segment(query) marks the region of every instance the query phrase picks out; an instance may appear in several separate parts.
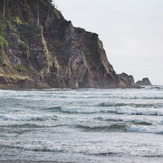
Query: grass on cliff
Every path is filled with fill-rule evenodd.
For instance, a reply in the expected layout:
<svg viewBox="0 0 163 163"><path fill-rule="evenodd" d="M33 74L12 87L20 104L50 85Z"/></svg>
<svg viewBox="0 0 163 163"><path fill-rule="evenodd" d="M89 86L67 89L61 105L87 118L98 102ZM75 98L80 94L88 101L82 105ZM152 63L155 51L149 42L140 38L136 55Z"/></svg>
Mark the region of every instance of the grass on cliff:
<svg viewBox="0 0 163 163"><path fill-rule="evenodd" d="M5 46L8 47L8 32L7 32L11 27L10 23L8 22L10 21L4 20L0 20L0 44L1 46Z"/></svg>
<svg viewBox="0 0 163 163"><path fill-rule="evenodd" d="M8 47L8 42L4 37L0 35L0 45L3 46Z"/></svg>
<svg viewBox="0 0 163 163"><path fill-rule="evenodd" d="M28 47L24 42L20 40L18 35L20 34L17 34L17 29L14 21L6 20L8 19L2 19L4 20L0 20L0 64L2 65L6 57L8 56L9 52L9 47L14 47L15 49L19 49L20 47L18 46L22 45L21 47L25 52L26 54L28 51Z"/></svg>
<svg viewBox="0 0 163 163"><path fill-rule="evenodd" d="M60 11L56 9L54 9L55 14L57 18L57 19L61 19L62 15Z"/></svg>
<svg viewBox="0 0 163 163"><path fill-rule="evenodd" d="M17 67L17 70L22 73L25 72L29 71L21 64L20 63Z"/></svg>
<svg viewBox="0 0 163 163"><path fill-rule="evenodd" d="M7 55L6 54L6 49L8 46L8 42L5 38L4 36L6 36L6 33L2 30L4 30L5 26L3 23L2 26L0 28L0 64L2 64Z"/></svg>

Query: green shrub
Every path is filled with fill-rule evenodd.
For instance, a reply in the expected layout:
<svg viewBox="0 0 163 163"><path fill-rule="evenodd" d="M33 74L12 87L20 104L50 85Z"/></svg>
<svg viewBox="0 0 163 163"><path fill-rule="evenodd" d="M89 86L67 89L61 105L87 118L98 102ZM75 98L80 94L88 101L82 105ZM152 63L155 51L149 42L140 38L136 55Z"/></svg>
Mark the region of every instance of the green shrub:
<svg viewBox="0 0 163 163"><path fill-rule="evenodd" d="M13 21L16 23L21 24L22 22L18 16L16 17L15 17Z"/></svg>
<svg viewBox="0 0 163 163"><path fill-rule="evenodd" d="M17 67L17 70L21 72L22 73L23 72L27 72L28 70L21 64L20 63Z"/></svg>
<svg viewBox="0 0 163 163"><path fill-rule="evenodd" d="M0 65L2 65L4 61L4 60L6 57L6 55L3 47L0 45Z"/></svg>
<svg viewBox="0 0 163 163"><path fill-rule="evenodd" d="M55 14L57 18L57 19L61 19L61 15L60 11L59 11L56 9L54 9Z"/></svg>
<svg viewBox="0 0 163 163"><path fill-rule="evenodd" d="M4 37L0 36L0 64L2 64L7 55L6 56L5 49L7 46L8 48L8 43L6 39Z"/></svg>
<svg viewBox="0 0 163 163"><path fill-rule="evenodd" d="M8 41L2 36L0 36L0 44L3 48L3 46L8 47Z"/></svg>

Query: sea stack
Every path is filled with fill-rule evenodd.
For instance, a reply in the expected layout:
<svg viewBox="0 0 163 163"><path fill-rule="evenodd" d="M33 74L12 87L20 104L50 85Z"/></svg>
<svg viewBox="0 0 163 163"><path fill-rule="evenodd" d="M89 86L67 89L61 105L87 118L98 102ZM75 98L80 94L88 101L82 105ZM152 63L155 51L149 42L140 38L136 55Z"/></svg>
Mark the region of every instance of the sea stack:
<svg viewBox="0 0 163 163"><path fill-rule="evenodd" d="M145 86L152 85L149 79L147 78L143 78L143 79L136 82L136 85L143 86Z"/></svg>

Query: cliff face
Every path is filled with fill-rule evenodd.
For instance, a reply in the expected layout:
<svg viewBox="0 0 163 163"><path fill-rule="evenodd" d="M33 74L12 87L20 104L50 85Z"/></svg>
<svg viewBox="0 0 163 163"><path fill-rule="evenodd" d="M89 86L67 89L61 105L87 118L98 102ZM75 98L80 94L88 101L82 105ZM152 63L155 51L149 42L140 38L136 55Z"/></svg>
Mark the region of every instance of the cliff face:
<svg viewBox="0 0 163 163"><path fill-rule="evenodd" d="M42 14L40 17L41 26L36 28L34 14L30 14L36 9L28 1L22 0L19 4L20 11L14 16L10 15L4 19L0 19L0 88L73 88L85 88L89 87L98 88L108 88L132 85L130 81L128 83L117 75L108 60L104 49L102 43L99 39L97 34L85 31L84 29L74 27L70 21L65 20L61 13L53 7L49 1L41 0L40 3L40 9ZM27 7L29 11L25 11ZM13 1L10 2L13 6Z"/></svg>

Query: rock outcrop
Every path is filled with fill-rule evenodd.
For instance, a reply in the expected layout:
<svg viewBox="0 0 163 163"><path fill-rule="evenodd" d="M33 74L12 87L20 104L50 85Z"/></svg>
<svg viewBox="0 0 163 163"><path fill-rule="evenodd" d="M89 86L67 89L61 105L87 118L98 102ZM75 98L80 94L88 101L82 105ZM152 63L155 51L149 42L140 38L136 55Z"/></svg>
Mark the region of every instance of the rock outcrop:
<svg viewBox="0 0 163 163"><path fill-rule="evenodd" d="M141 86L145 86L152 85L149 79L147 78L143 78L143 79L136 82L136 85Z"/></svg>
<svg viewBox="0 0 163 163"><path fill-rule="evenodd" d="M123 73L118 75L119 81L120 88L121 87L125 87L123 88L128 87L134 87L135 86L134 77L131 75L125 74L127 73Z"/></svg>
<svg viewBox="0 0 163 163"><path fill-rule="evenodd" d="M40 26L36 28L35 19L36 7L32 4L36 1L15 1L9 0L6 2L10 3L10 9L8 6L7 11L6 18L0 20L1 27L0 28L0 88L11 88L15 89L20 88L94 88L108 88L127 87L131 87L134 85L134 81L133 77L126 74L117 75L112 66L108 60L104 49L102 43L99 39L97 34L86 31L83 29L74 27L70 21L65 20L61 13L57 9L53 7L50 1L40 0ZM15 9L16 5L20 5L17 13ZM0 8L3 8L1 3ZM1 13L0 17L2 17Z"/></svg>

